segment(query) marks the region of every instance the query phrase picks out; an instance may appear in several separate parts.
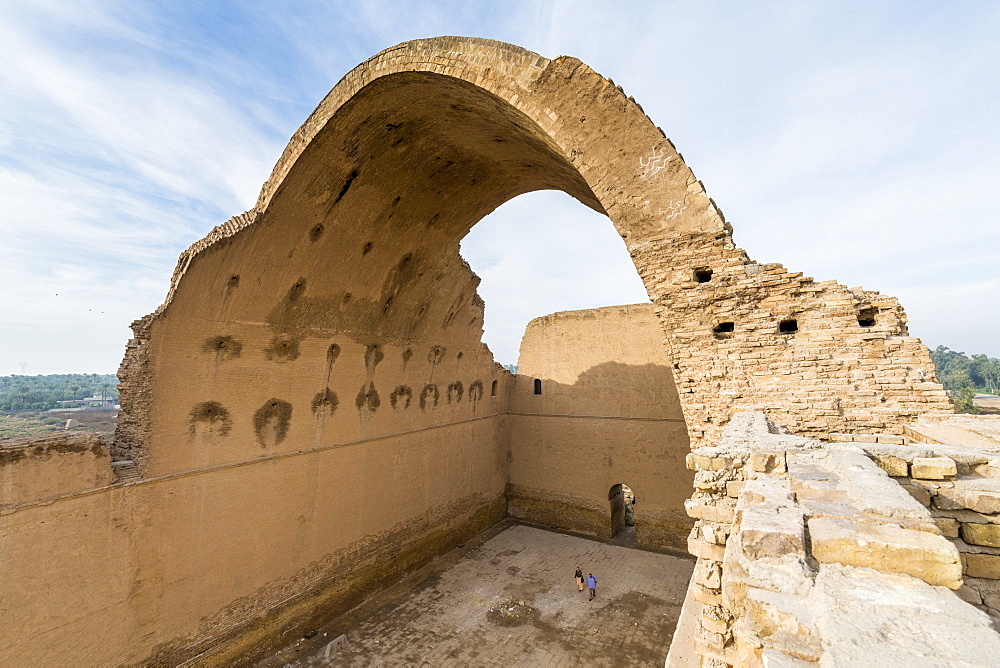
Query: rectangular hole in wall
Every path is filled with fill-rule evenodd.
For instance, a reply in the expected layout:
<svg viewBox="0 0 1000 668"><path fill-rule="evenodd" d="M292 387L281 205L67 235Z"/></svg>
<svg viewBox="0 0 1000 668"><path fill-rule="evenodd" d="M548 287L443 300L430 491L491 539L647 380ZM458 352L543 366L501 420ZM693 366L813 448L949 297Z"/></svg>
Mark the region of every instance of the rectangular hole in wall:
<svg viewBox="0 0 1000 668"><path fill-rule="evenodd" d="M716 338L727 338L731 337L733 332L734 332L735 326L733 322L723 322L716 325L713 329L713 333Z"/></svg>
<svg viewBox="0 0 1000 668"><path fill-rule="evenodd" d="M867 308L859 311L858 314L858 322L861 327L873 327L876 323L876 309L872 308Z"/></svg>
<svg viewBox="0 0 1000 668"><path fill-rule="evenodd" d="M780 321L778 329L779 333L789 334L794 333L798 331L798 327L797 320L793 319L788 319Z"/></svg>

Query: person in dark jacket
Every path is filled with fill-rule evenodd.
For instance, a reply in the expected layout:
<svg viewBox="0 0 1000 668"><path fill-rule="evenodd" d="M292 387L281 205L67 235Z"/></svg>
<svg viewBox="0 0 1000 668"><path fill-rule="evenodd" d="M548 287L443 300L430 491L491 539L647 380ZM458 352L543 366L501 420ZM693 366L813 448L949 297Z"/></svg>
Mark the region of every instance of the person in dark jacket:
<svg viewBox="0 0 1000 668"><path fill-rule="evenodd" d="M582 569L578 567L575 572L575 579L578 586L578 590L581 592L583 591L584 583L584 579Z"/></svg>

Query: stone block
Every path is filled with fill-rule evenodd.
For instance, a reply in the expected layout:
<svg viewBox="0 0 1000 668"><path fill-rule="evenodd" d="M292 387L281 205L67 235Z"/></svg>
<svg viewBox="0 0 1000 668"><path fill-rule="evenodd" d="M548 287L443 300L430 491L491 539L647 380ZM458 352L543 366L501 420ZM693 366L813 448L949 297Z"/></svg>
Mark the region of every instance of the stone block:
<svg viewBox="0 0 1000 668"><path fill-rule="evenodd" d="M900 486L912 496L917 501L926 507L930 507L931 503L931 493L926 487L922 486L900 483Z"/></svg>
<svg viewBox="0 0 1000 668"><path fill-rule="evenodd" d="M697 527L688 538L687 545L689 553L698 558L716 561L722 561L725 551L723 546L705 542L697 537L695 532L698 532Z"/></svg>
<svg viewBox="0 0 1000 668"><path fill-rule="evenodd" d="M721 605L722 601L722 598L720 593L704 587L700 585L696 584L691 588L691 595L694 600L705 605L713 605L711 606Z"/></svg>
<svg viewBox="0 0 1000 668"><path fill-rule="evenodd" d="M938 507L947 510L967 509L986 514L995 514L1000 513L1000 493L994 492L968 489L961 487L943 488L938 490L933 503Z"/></svg>
<svg viewBox="0 0 1000 668"><path fill-rule="evenodd" d="M905 529L893 526L851 521L839 518L812 518L808 523L813 556L821 563L838 563L850 566L871 568L881 571L909 574L933 585L942 585L956 590L962 583L961 564L957 548L944 537L927 532Z"/></svg>
<svg viewBox="0 0 1000 668"><path fill-rule="evenodd" d="M742 555L750 561L765 557L779 557L786 554L805 555L804 532L805 524L802 510L796 507L778 506L765 504L744 511L739 527L740 545Z"/></svg>
<svg viewBox="0 0 1000 668"><path fill-rule="evenodd" d="M749 507L762 503L768 503L776 505L794 505L795 497L792 493L786 480L766 477L755 480L747 481L741 491L736 507L736 511L741 511Z"/></svg>
<svg viewBox="0 0 1000 668"><path fill-rule="evenodd" d="M943 480L957 475L957 468L954 460L948 457L940 457L935 457L915 458L911 466L911 477L928 480Z"/></svg>
<svg viewBox="0 0 1000 668"><path fill-rule="evenodd" d="M901 445L905 444L905 438L902 436L887 434L877 434L877 442L881 444L888 444Z"/></svg>
<svg viewBox="0 0 1000 668"><path fill-rule="evenodd" d="M985 524L963 523L960 530L962 539L967 543L983 546L1000 548L1000 524Z"/></svg>
<svg viewBox="0 0 1000 668"><path fill-rule="evenodd" d="M729 532L721 525L705 521L701 526L702 538L707 542L718 545L725 546Z"/></svg>
<svg viewBox="0 0 1000 668"><path fill-rule="evenodd" d="M812 630L812 614L804 597L792 596L749 587L747 591L746 602L746 628L763 647L778 650L803 660L817 661L823 652L819 638Z"/></svg>
<svg viewBox="0 0 1000 668"><path fill-rule="evenodd" d="M745 481L728 481L726 484L726 496L733 498L737 498L745 485Z"/></svg>
<svg viewBox="0 0 1000 668"><path fill-rule="evenodd" d="M890 476L895 477L905 477L909 475L909 466L906 460L898 456L885 454L876 454L872 456L876 464Z"/></svg>
<svg viewBox="0 0 1000 668"><path fill-rule="evenodd" d="M943 517L938 517L933 520L945 538L957 538L959 535L959 522L953 518Z"/></svg>
<svg viewBox="0 0 1000 668"><path fill-rule="evenodd" d="M734 665L735 658L731 648L726 648L726 637L721 634L711 634L703 630L694 638L694 649L696 653L710 660L719 662L715 664L710 664L702 662L702 666Z"/></svg>
<svg viewBox="0 0 1000 668"><path fill-rule="evenodd" d="M977 592L981 598L982 604L994 611L994 616L1000 616L1000 579L989 579L970 577L966 577L965 582L965 586Z"/></svg>
<svg viewBox="0 0 1000 668"><path fill-rule="evenodd" d="M700 624L703 629L711 633L722 634L726 634L729 630L729 624L722 610L721 606L705 606L702 610L700 618Z"/></svg>
<svg viewBox="0 0 1000 668"><path fill-rule="evenodd" d="M983 601L982 597L978 590L975 589L966 585L961 586L955 593L964 601L973 605L981 605Z"/></svg>
<svg viewBox="0 0 1000 668"><path fill-rule="evenodd" d="M716 457L693 452L686 455L685 461L686 467L690 470L696 470L717 471L726 469L732 466L733 460L727 457Z"/></svg>
<svg viewBox="0 0 1000 668"><path fill-rule="evenodd" d="M749 460L749 465L752 470L759 473L780 472L784 472L786 469L784 453L755 452L750 455Z"/></svg>
<svg viewBox="0 0 1000 668"><path fill-rule="evenodd" d="M849 503L852 499L844 489L825 488L818 488L803 486L795 489L796 495L800 502L810 501L820 503Z"/></svg>
<svg viewBox="0 0 1000 668"><path fill-rule="evenodd" d="M970 577L979 578L996 579L1000 579L1000 555L962 553L961 558L963 565L963 572Z"/></svg>
<svg viewBox="0 0 1000 668"><path fill-rule="evenodd" d="M850 434L838 433L830 433L826 439L832 442L854 442L854 435Z"/></svg>
<svg viewBox="0 0 1000 668"><path fill-rule="evenodd" d="M718 590L721 586L721 568L719 562L704 560L699 560L696 565L692 575L692 580L697 584L709 589Z"/></svg>
<svg viewBox="0 0 1000 668"><path fill-rule="evenodd" d="M685 510L690 517L725 524L731 524L735 517L735 504L732 499L726 499L712 500L704 498L698 499L688 499L684 501Z"/></svg>

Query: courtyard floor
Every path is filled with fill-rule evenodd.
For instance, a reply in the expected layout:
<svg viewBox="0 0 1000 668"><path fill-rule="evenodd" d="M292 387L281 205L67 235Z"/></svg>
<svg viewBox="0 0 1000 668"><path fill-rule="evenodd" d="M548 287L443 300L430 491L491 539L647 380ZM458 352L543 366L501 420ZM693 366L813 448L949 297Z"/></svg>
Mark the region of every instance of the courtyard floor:
<svg viewBox="0 0 1000 668"><path fill-rule="evenodd" d="M409 579L378 596L261 664L268 666L579 666L663 666L694 564L692 560L628 548L513 523L484 533L466 546L436 560ZM590 602L586 588L579 592L572 576L576 566L598 577L597 597ZM344 633L349 643L324 658L324 645Z"/></svg>

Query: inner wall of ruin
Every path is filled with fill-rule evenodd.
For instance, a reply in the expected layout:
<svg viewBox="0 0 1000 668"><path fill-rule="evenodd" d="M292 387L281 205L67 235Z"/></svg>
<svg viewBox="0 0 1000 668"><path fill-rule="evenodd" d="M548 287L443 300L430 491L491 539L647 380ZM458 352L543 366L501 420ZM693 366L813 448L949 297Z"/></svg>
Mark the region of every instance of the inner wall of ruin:
<svg viewBox="0 0 1000 668"><path fill-rule="evenodd" d="M732 242L730 227L671 143L622 89L572 57L549 59L510 45L467 37L411 41L378 54L342 79L290 141L254 208L220 226L181 255L164 305L137 323L120 370L122 411L112 452L87 449L64 456L60 447L21 452L55 482L34 492L15 478L28 464L3 458L4 489L30 490L17 497L4 493L0 529L7 578L0 579L0 596L17 617L0 639L1 662L28 655L40 663L177 663L210 651L215 662L252 657L291 640L507 515L508 494L524 517L555 517L567 525L599 534L600 489L588 482L585 462L576 481L553 468L549 479L516 467L550 458L527 425L547 420L553 431L570 430L573 410L606 417L665 417L663 434L647 426L600 428L594 437L618 451L620 436L648 444L648 470L634 472L636 448L605 471L637 489L641 535L670 546L682 495L657 484L689 485L672 452L684 447L681 412L691 448L711 442L739 404L757 404L797 433L895 431L921 411L951 410L924 347L906 335L903 314L894 300L752 262ZM459 241L479 219L513 196L539 189L559 189L608 216L625 242L650 295L663 335L645 328L647 354L624 359L582 355L575 383L549 373L540 403L525 407L522 383L497 367L481 340L483 305L475 293L478 280L457 254ZM635 389L621 388L598 406L591 387L629 381L629 374L603 374L607 364L644 368L665 381L671 370L681 411L672 399L640 410L623 402Z"/></svg>
<svg viewBox="0 0 1000 668"><path fill-rule="evenodd" d="M614 485L624 484L635 493L636 544L685 551L691 522L682 507L694 480L684 464L690 445L671 369L671 361L661 343L663 335L651 304L634 304L551 314L529 322L523 339L510 404L510 464L507 494L509 516L547 526L557 526L607 538L612 538L609 493Z"/></svg>

